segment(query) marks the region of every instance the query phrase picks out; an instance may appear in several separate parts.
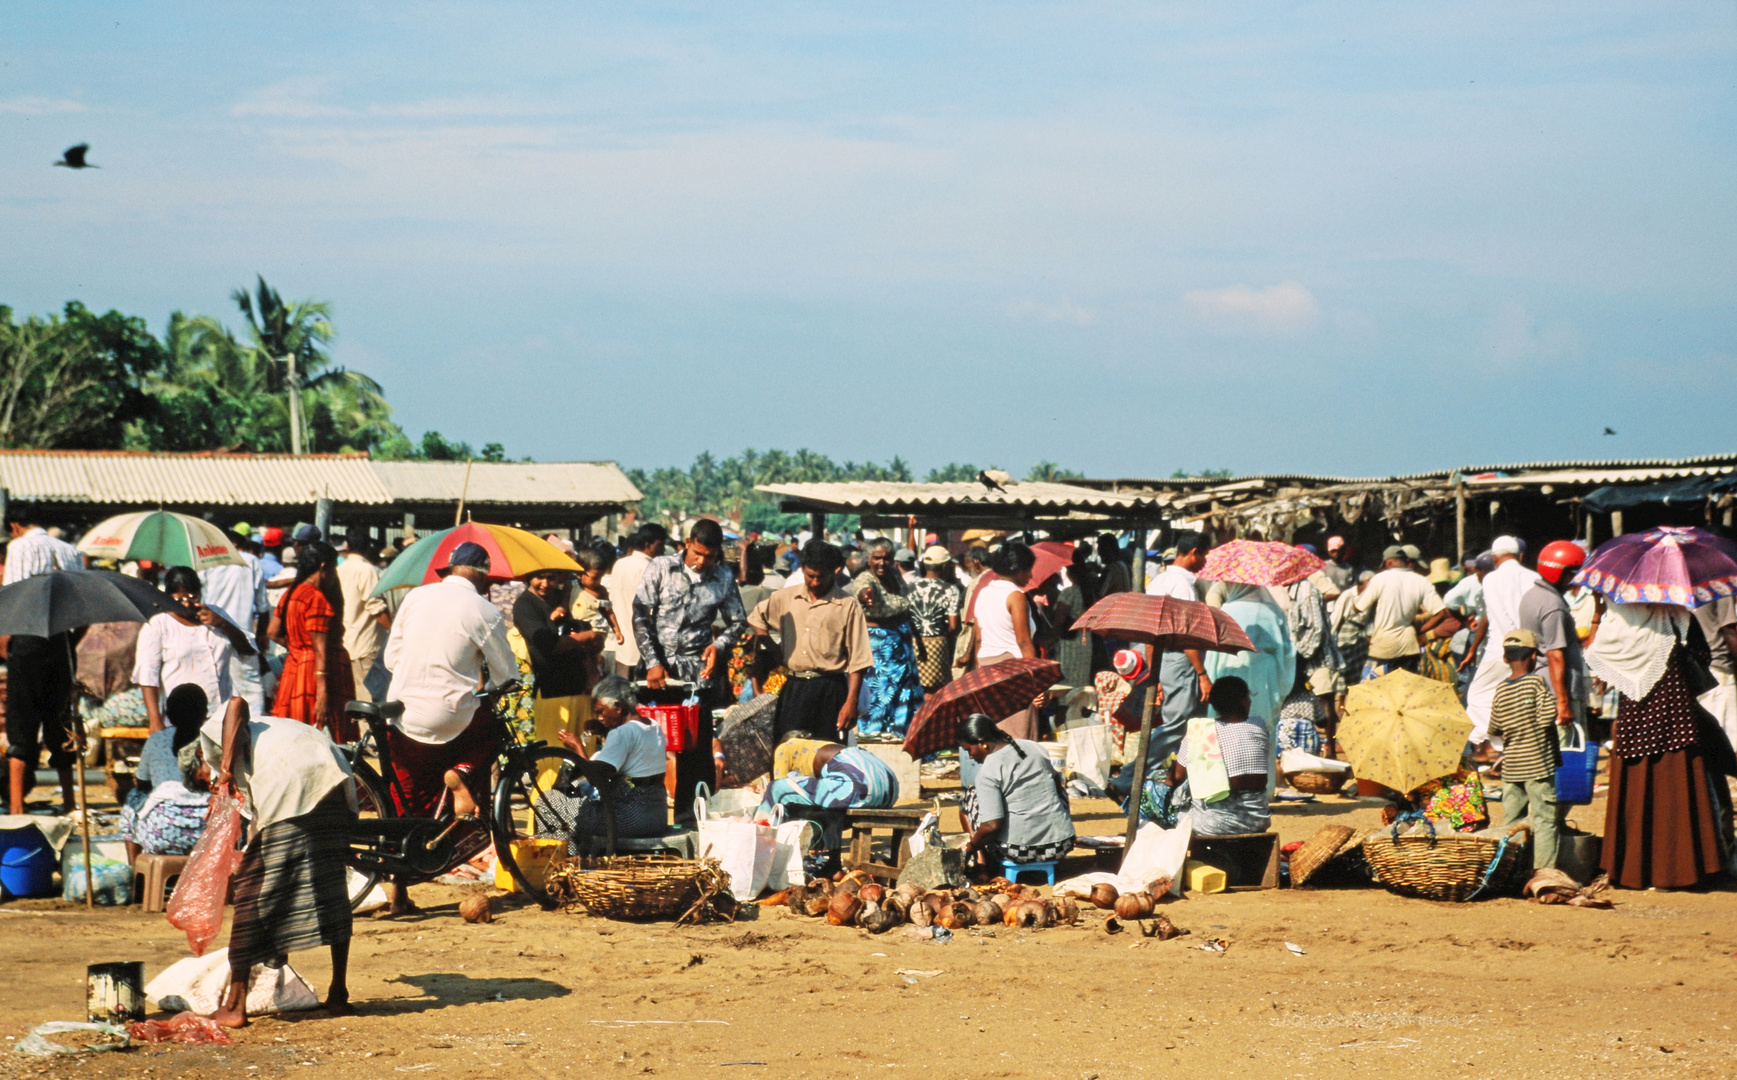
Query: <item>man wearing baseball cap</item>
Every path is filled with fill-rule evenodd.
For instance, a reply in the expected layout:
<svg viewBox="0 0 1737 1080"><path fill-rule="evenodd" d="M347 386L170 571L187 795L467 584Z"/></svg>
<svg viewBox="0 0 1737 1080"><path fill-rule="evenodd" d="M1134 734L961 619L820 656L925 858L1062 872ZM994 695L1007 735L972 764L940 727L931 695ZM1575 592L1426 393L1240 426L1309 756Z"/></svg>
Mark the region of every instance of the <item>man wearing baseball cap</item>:
<svg viewBox="0 0 1737 1080"><path fill-rule="evenodd" d="M1416 671L1420 663L1421 651L1420 639L1449 614L1435 590L1414 568L1403 546L1393 545L1383 551L1384 567L1357 596L1354 606L1358 613L1369 613L1369 650L1363 676L1364 680L1372 680L1397 669Z"/></svg>
<svg viewBox="0 0 1737 1080"><path fill-rule="evenodd" d="M476 692L486 672L489 689L518 678L518 665L508 641L504 614L485 597L491 565L487 550L473 542L463 542L451 550L440 582L411 589L399 608L382 657L392 676L386 699L404 704L402 715L392 721L387 733L394 770L407 804L398 809L403 816L431 815L443 795L450 791L455 817L476 813L474 786L485 785L498 749L486 706ZM392 888L392 912L401 914L413 909L403 885Z"/></svg>

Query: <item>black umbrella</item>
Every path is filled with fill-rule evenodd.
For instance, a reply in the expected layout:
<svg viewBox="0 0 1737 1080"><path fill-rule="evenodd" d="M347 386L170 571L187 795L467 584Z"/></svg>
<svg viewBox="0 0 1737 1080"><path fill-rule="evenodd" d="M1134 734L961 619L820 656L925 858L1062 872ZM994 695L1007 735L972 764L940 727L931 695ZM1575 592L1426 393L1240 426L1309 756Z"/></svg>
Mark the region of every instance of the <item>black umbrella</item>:
<svg viewBox="0 0 1737 1080"><path fill-rule="evenodd" d="M772 769L775 744L774 729L778 698L775 694L767 693L730 707L717 728L717 737L725 757L722 785L726 787L743 786Z"/></svg>
<svg viewBox="0 0 1737 1080"><path fill-rule="evenodd" d="M145 622L158 613L191 613L152 584L114 572L83 570L59 570L22 580L0 589L0 634L47 637L80 627L107 622Z"/></svg>
<svg viewBox="0 0 1737 1080"><path fill-rule="evenodd" d="M48 637L73 629L106 622L143 622L160 612L190 613L187 609L151 584L110 571L55 570L0 588L0 634ZM85 797L82 728L74 723L70 749L78 754L75 772L83 836L87 908L94 903L90 864L88 804ZM73 665L71 641L67 640L68 662Z"/></svg>

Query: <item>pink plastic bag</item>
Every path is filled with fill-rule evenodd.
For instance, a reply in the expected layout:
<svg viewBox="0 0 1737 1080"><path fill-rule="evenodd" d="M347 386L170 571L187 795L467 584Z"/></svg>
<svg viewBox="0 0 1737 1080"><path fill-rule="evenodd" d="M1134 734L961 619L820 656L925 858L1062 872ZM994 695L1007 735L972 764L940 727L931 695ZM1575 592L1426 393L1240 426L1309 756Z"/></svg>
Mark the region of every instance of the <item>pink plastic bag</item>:
<svg viewBox="0 0 1737 1080"><path fill-rule="evenodd" d="M171 1042L187 1045L234 1045L235 1039L223 1028L210 1019L191 1012L182 1012L166 1021L155 1020L134 1022L129 1026L129 1035L136 1041L151 1043Z"/></svg>
<svg viewBox="0 0 1737 1080"><path fill-rule="evenodd" d="M236 848L241 832L240 804L222 791L213 791L204 831L192 851L167 905L167 920L172 926L184 930L193 954L199 957L219 933L230 880L243 854Z"/></svg>

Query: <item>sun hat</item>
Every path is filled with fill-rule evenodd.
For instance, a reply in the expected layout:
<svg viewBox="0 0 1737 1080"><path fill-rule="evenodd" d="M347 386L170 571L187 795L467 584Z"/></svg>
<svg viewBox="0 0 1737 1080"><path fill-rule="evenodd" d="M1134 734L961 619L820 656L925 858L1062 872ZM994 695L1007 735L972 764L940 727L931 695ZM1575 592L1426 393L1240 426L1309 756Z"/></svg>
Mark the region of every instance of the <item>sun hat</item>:
<svg viewBox="0 0 1737 1080"><path fill-rule="evenodd" d="M1404 544L1401 549L1406 559L1412 563L1417 564L1422 562L1422 554L1420 549L1416 545L1408 544Z"/></svg>
<svg viewBox="0 0 1737 1080"><path fill-rule="evenodd" d="M943 566L952 562L952 555L946 547L938 544L926 547L921 558L921 564L925 566Z"/></svg>
<svg viewBox="0 0 1737 1080"><path fill-rule="evenodd" d="M1453 573L1451 567L1451 562L1446 556L1431 560L1426 580L1433 584L1447 583L1453 581Z"/></svg>
<svg viewBox="0 0 1737 1080"><path fill-rule="evenodd" d="M1131 684L1137 684L1145 678L1147 671L1146 661L1142 654L1132 649L1117 650L1112 659L1112 665L1115 671Z"/></svg>
<svg viewBox="0 0 1737 1080"><path fill-rule="evenodd" d="M1403 546L1399 545L1391 545L1384 549L1382 557L1383 561L1406 558L1405 550Z"/></svg>

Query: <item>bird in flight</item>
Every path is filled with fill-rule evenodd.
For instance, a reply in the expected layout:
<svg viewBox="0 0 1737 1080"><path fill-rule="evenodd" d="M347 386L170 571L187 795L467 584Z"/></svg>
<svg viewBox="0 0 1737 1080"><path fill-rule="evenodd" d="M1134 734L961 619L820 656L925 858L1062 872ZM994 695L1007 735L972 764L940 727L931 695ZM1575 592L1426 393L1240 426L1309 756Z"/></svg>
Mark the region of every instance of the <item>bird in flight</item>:
<svg viewBox="0 0 1737 1080"><path fill-rule="evenodd" d="M1602 433L1607 436L1613 436L1617 434L1611 427L1605 426Z"/></svg>
<svg viewBox="0 0 1737 1080"><path fill-rule="evenodd" d="M62 160L53 163L54 165L77 170L88 168L100 168L100 166L85 161L90 145L84 142L70 147L64 151Z"/></svg>

